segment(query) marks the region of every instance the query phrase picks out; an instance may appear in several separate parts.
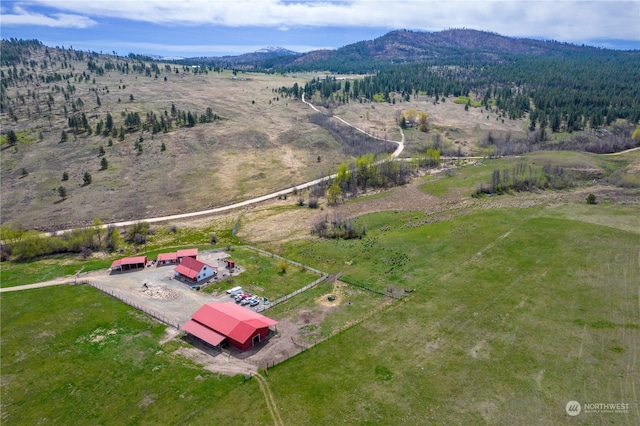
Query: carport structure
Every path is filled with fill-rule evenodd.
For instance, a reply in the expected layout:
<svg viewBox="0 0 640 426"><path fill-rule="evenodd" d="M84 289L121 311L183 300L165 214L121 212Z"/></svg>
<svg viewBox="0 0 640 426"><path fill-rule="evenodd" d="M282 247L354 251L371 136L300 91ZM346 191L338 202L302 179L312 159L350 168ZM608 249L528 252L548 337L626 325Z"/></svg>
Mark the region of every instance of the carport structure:
<svg viewBox="0 0 640 426"><path fill-rule="evenodd" d="M138 256L136 257L129 257L116 260L112 263L111 268L112 271L126 271L140 269L144 269L147 263L147 256Z"/></svg>

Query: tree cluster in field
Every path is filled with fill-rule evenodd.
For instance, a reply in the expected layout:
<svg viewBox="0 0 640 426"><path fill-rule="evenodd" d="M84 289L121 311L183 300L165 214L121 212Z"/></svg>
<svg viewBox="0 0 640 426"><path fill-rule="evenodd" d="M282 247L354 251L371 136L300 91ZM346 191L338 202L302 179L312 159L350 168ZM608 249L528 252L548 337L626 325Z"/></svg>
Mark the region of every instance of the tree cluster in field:
<svg viewBox="0 0 640 426"><path fill-rule="evenodd" d="M601 154L618 152L640 146L640 137L634 139L632 135L633 127L625 124L616 124L611 127L611 131L602 129L589 133L585 133L564 138L560 140L544 140L539 131L531 132L524 138L514 138L509 134L502 135L491 132L480 142L480 146L491 150L491 156L498 156L519 155L530 152L549 150L581 151Z"/></svg>
<svg viewBox="0 0 640 426"><path fill-rule="evenodd" d="M396 143L380 140L372 137L344 124L332 117L319 113L311 116L310 121L328 131L333 138L342 145L343 152L347 155L352 156L357 156L370 153L377 155L388 153L392 153L397 147Z"/></svg>
<svg viewBox="0 0 640 426"><path fill-rule="evenodd" d="M339 165L333 177L310 187L309 208L317 208L318 198L325 197L328 204L336 204L372 189L388 188L405 184L421 169L437 167L442 163L439 151L430 147L425 154L414 158L410 161L395 161L389 158L376 161L374 154L368 154L357 158L350 163L344 162ZM299 199L298 204L304 204Z"/></svg>
<svg viewBox="0 0 640 426"><path fill-rule="evenodd" d="M116 227L110 225L106 227L100 219L94 219L93 226L82 229L78 229L50 236L44 236L37 231L29 231L11 224L4 224L0 226L0 239L2 243L0 247L1 260L6 261L12 258L18 260L28 260L53 254L68 253L81 253L86 256L92 252L101 250L114 251L122 244L123 240L129 243L138 244L145 244L148 236L154 233L147 222L136 222L125 231L124 238Z"/></svg>
<svg viewBox="0 0 640 426"><path fill-rule="evenodd" d="M103 250L114 250L121 244L121 238L119 230L111 225L102 229L102 221L96 220L93 227L73 230L59 235L43 236L38 231L28 231L20 227L4 224L0 227L0 232L2 237L1 254L2 262L13 258L19 260L29 260L48 255L63 253L80 253L87 255L94 251Z"/></svg>
<svg viewBox="0 0 640 426"><path fill-rule="evenodd" d="M126 242L137 244L146 244L148 235L154 233L150 227L148 222L143 221L141 222L137 222L131 225L126 232L124 237Z"/></svg>
<svg viewBox="0 0 640 426"><path fill-rule="evenodd" d="M22 40L22 39L11 38L7 40L2 40L0 47L0 66L10 66L21 62L22 58L31 56L32 52L39 50L43 48L43 43L35 39Z"/></svg>
<svg viewBox="0 0 640 426"><path fill-rule="evenodd" d="M484 194L501 194L510 191L522 192L527 191L551 189L564 189L574 186L573 181L565 169L559 166L553 166L546 164L539 168L533 166L524 162L520 162L511 169L505 169L501 170L497 169L493 170L490 184L483 183L479 183L474 196L478 196Z"/></svg>
<svg viewBox="0 0 640 426"><path fill-rule="evenodd" d="M354 219L346 219L337 213L330 218L328 214L318 220L312 225L311 233L323 238L334 239L348 239L361 238L366 235L366 226L356 227Z"/></svg>
<svg viewBox="0 0 640 426"><path fill-rule="evenodd" d="M418 130L422 132L429 132L428 114L423 111L419 111L414 108L409 108L408 110L397 113L396 120L397 124L403 129L411 128L415 127Z"/></svg>

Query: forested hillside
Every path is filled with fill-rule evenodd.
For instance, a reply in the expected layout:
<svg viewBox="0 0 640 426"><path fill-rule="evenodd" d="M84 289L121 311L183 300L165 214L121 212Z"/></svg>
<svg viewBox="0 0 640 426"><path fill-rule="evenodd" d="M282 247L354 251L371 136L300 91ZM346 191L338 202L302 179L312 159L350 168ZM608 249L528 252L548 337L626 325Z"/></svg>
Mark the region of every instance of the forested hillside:
<svg viewBox="0 0 640 426"><path fill-rule="evenodd" d="M423 94L434 97L464 96L469 98L470 103L478 103L486 109L497 109L509 118L521 118L530 113L531 127L550 128L553 132L564 131L570 132L607 125L621 118L636 124L640 119L640 56L630 56L614 58L557 58L524 56L514 58L508 63L453 66L405 65L378 72L375 76L365 77L347 86L328 81L313 81L304 87L305 93L319 92L325 97L341 91L351 99L359 99L392 101L392 94L398 94L406 99L416 94Z"/></svg>
<svg viewBox="0 0 640 426"><path fill-rule="evenodd" d="M604 58L615 59L631 55L637 56L638 52L616 51L589 46L578 45L551 40L541 40L507 37L495 33L468 29L452 29L438 32L423 32L402 30L392 31L376 39L356 42L334 50L317 50L302 54L283 53L267 56L251 55L217 58L185 58L184 63L192 65L197 64L233 67L250 70L267 70L271 72L291 72L327 70L333 73L345 74L354 73L358 74L373 73L406 64L454 65L463 66L486 64L508 63L516 56L567 58Z"/></svg>

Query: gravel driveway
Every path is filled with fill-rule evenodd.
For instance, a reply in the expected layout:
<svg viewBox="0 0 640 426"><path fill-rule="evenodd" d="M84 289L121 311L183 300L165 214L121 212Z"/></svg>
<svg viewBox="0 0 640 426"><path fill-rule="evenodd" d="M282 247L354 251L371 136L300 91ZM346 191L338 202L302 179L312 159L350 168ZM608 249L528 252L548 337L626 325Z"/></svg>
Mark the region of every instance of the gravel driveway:
<svg viewBox="0 0 640 426"><path fill-rule="evenodd" d="M218 294L209 294L192 289L191 285L174 278L174 271L175 265L167 266L151 266L141 270L110 274L106 271L90 274L83 278L102 290L115 296L132 306L139 307L151 312L158 317L164 318L170 323L183 326L202 305L212 302L226 302L231 301L226 293ZM223 252L205 252L198 255L197 259L218 267L218 276L229 275L229 271L225 268L223 259L230 256ZM242 271L238 270L234 275Z"/></svg>

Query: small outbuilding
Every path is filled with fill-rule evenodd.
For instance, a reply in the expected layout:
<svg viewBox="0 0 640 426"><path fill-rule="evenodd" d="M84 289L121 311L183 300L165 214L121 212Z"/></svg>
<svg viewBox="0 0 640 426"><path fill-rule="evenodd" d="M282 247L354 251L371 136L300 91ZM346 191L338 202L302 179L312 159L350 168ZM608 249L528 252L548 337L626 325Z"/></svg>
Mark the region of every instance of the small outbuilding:
<svg viewBox="0 0 640 426"><path fill-rule="evenodd" d="M195 260L197 259L198 252L198 248L191 248L193 249L188 249L178 250L176 253L177 259L179 263L183 261L186 258L191 258Z"/></svg>
<svg viewBox="0 0 640 426"><path fill-rule="evenodd" d="M278 322L232 302L220 303L213 302L202 306L181 329L213 346L218 346L224 341L241 351L245 351L267 339L272 333L271 327L275 326Z"/></svg>
<svg viewBox="0 0 640 426"><path fill-rule="evenodd" d="M224 261L227 269L233 270L235 267L235 261L229 259L225 259Z"/></svg>
<svg viewBox="0 0 640 426"><path fill-rule="evenodd" d="M156 266L163 266L167 265L176 264L178 263L177 253L173 252L174 253L162 253L158 254Z"/></svg>
<svg viewBox="0 0 640 426"><path fill-rule="evenodd" d="M174 269L176 277L195 283L205 280L214 276L217 274L217 268L214 266L195 259L191 257L184 257L181 263Z"/></svg>
<svg viewBox="0 0 640 426"><path fill-rule="evenodd" d="M126 271L140 269L144 269L147 263L147 256L138 256L136 257L129 257L116 260L112 263L111 267L111 271Z"/></svg>

